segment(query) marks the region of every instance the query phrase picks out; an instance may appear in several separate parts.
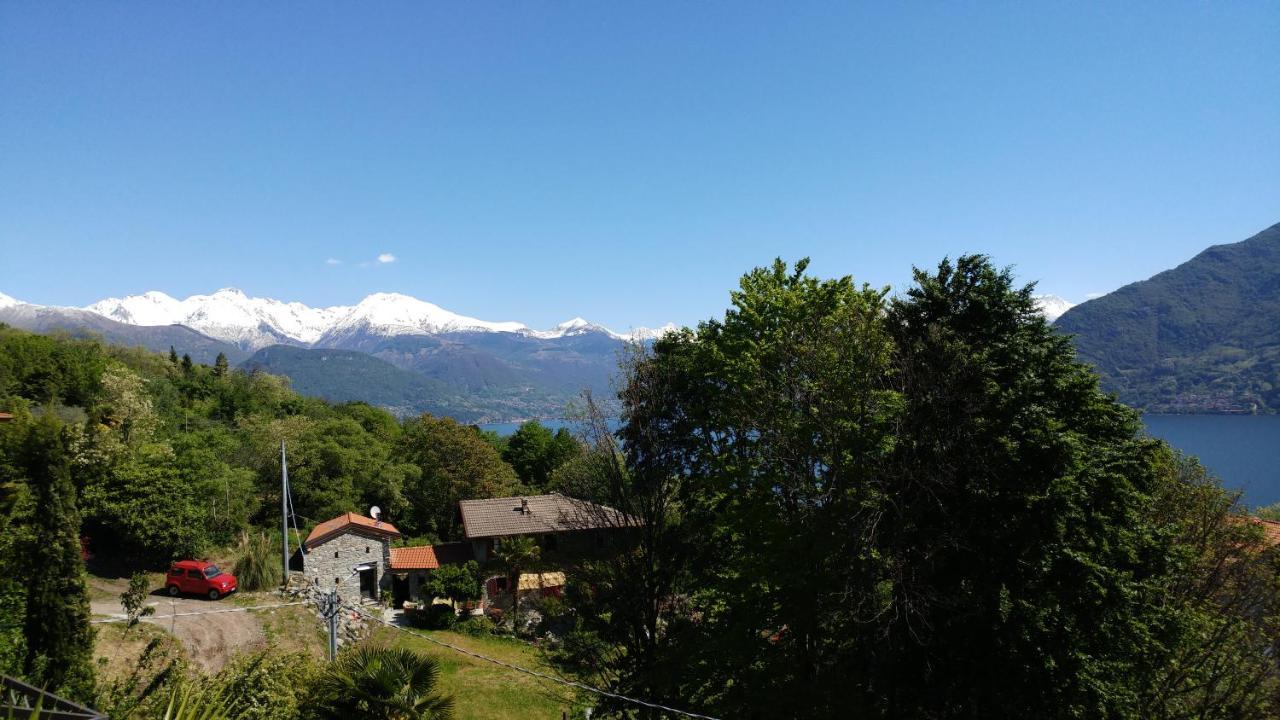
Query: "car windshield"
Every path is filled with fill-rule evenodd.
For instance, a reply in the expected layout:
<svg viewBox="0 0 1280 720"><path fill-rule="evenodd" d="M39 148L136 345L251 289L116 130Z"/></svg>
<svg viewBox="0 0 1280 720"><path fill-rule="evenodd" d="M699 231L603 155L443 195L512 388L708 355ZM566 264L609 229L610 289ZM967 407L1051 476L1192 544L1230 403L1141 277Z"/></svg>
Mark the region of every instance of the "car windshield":
<svg viewBox="0 0 1280 720"><path fill-rule="evenodd" d="M204 570L204 574L206 578L212 578L220 574L221 570L216 566L209 566Z"/></svg>

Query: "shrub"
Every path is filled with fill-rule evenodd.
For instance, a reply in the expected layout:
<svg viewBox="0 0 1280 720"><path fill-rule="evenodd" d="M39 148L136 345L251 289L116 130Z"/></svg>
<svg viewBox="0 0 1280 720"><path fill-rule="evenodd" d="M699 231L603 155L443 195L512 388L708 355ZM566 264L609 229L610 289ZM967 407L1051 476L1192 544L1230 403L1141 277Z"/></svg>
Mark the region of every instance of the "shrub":
<svg viewBox="0 0 1280 720"><path fill-rule="evenodd" d="M242 532L239 539L238 556L232 573L236 576L240 590L263 590L276 588L282 584L282 571L280 557L277 553L278 549L263 532L252 533Z"/></svg>
<svg viewBox="0 0 1280 720"><path fill-rule="evenodd" d="M428 607L412 611L408 615L411 624L416 627L435 630L445 630L452 629L457 623L458 619L456 611L450 605L436 604Z"/></svg>
<svg viewBox="0 0 1280 720"><path fill-rule="evenodd" d="M480 637L492 635L496 633L496 627L492 621L487 617L483 616L474 616L458 623L455 629L459 632L475 637Z"/></svg>

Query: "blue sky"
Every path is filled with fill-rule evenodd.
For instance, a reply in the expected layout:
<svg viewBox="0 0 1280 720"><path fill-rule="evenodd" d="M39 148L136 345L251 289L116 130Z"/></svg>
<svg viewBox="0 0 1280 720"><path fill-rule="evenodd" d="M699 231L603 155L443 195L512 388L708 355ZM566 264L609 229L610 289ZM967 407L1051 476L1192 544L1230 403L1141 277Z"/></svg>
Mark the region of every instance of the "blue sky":
<svg viewBox="0 0 1280 720"><path fill-rule="evenodd" d="M1280 219L1280 5L1273 3L378 3L370 5L11 2L0 5L0 291L31 302L81 305L102 297L159 289L179 297L224 287L317 305L353 303L371 291L403 291L465 314L546 326L577 314L613 327L696 321L722 311L738 275L775 257L812 257L815 273L899 286L912 268L965 252L986 252L1047 291L1078 301L1173 266L1211 244L1241 240Z"/></svg>

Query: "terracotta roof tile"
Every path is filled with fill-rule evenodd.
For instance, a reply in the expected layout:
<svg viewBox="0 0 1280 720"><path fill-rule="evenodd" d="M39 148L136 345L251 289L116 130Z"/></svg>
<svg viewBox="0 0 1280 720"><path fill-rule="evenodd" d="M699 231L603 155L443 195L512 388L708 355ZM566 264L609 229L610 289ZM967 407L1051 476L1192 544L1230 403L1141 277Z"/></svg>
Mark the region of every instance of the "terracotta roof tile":
<svg viewBox="0 0 1280 720"><path fill-rule="evenodd" d="M459 564L474 559L470 544L465 542L457 542L426 546L415 546L390 549L391 556L390 565L392 570L412 570L435 569L442 565Z"/></svg>
<svg viewBox="0 0 1280 720"><path fill-rule="evenodd" d="M618 526L628 523L625 514L611 508L553 493L544 495L459 501L465 536L470 539L519 535L531 535Z"/></svg>
<svg viewBox="0 0 1280 720"><path fill-rule="evenodd" d="M313 548L326 540L351 528L389 537L400 537L401 534L392 524L354 513L349 512L318 524L309 534L304 543L307 549Z"/></svg>

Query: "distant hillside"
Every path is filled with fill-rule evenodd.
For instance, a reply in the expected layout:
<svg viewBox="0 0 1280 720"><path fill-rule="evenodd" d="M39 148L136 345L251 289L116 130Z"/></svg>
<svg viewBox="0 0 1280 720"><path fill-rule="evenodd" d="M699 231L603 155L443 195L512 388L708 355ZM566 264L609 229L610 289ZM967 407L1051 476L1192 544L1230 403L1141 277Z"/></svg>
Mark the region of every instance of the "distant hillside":
<svg viewBox="0 0 1280 720"><path fill-rule="evenodd" d="M1280 412L1280 227L1279 223L1242 242L1211 247L1184 264L1070 309L1055 323L1060 330L1074 335L1079 355L1099 369L1105 389L1116 392L1124 403L1152 412Z"/></svg>
<svg viewBox="0 0 1280 720"><path fill-rule="evenodd" d="M74 336L97 337L108 343L128 347L142 347L155 352L167 352L172 346L180 354L190 354L195 362L211 365L219 353L225 353L231 363L235 363L246 358L248 354L234 345L210 337L182 325L140 326L118 322L87 311L74 308L59 308L19 304L0 308L0 322L20 329L41 333L65 332Z"/></svg>
<svg viewBox="0 0 1280 720"><path fill-rule="evenodd" d="M447 415L464 422L473 422L485 419L488 414L480 402L452 391L443 383L397 367L375 357L356 351L328 349L306 349L282 344L261 349L239 365L246 370L258 370L290 378L293 389L303 394L321 397L331 402L362 401L385 408L400 416L414 415L426 412L436 415Z"/></svg>

